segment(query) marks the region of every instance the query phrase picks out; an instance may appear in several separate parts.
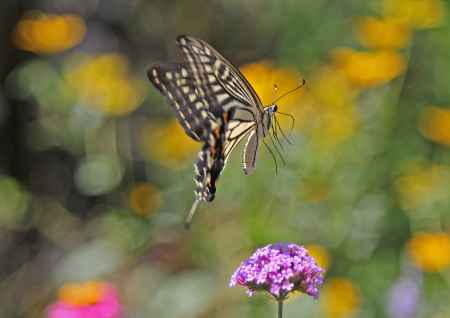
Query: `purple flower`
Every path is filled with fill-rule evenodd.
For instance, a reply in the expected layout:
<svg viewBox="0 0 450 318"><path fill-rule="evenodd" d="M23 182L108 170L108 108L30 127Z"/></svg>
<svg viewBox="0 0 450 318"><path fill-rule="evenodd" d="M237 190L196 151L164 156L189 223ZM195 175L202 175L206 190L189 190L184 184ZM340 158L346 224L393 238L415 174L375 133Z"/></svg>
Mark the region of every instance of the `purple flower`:
<svg viewBox="0 0 450 318"><path fill-rule="evenodd" d="M418 311L420 303L421 289L420 275L404 275L394 284L389 293L389 297L387 309L389 316L393 318L410 318L415 317Z"/></svg>
<svg viewBox="0 0 450 318"><path fill-rule="evenodd" d="M286 244L279 243L275 244L271 244L256 250L253 255L242 263L232 276L230 282L230 287L237 285L247 286L247 295L252 296L256 290L266 290L278 300L282 300L287 298L288 294L294 291L301 291L315 298L319 297L319 288L323 282L323 274L324 270L317 265L315 261L304 247L292 243Z"/></svg>

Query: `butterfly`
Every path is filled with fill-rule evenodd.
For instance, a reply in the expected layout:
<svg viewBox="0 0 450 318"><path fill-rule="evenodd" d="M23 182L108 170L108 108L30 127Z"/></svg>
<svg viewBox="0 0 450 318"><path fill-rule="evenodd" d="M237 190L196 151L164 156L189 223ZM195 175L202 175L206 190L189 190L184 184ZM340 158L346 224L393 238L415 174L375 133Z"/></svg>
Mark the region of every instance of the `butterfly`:
<svg viewBox="0 0 450 318"><path fill-rule="evenodd" d="M168 100L176 115L179 122L188 136L203 144L194 167L195 199L184 224L189 227L193 216L200 202L210 202L214 200L216 189L216 183L225 166L233 150L245 137L246 139L243 156L243 172L248 175L255 170L258 149L260 144L269 133L278 107L275 103L264 107L260 99L250 84L240 71L211 46L204 41L190 36L182 35L177 38L177 43L183 54L184 59L183 63L177 63L152 66L147 73L148 77L151 82Z"/></svg>

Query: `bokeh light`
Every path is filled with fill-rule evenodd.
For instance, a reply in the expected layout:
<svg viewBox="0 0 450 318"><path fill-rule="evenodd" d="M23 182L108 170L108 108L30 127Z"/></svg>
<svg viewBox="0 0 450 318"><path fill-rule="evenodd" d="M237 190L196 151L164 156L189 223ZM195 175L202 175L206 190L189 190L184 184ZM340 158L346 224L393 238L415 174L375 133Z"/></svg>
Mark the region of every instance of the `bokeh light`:
<svg viewBox="0 0 450 318"><path fill-rule="evenodd" d="M303 80L302 76L292 68L282 67L277 67L270 61L265 60L241 66L240 70L252 85L265 106L270 105L277 96L298 86ZM284 108L284 105L296 105L301 97L303 91L301 90L293 94L280 101L280 106Z"/></svg>
<svg viewBox="0 0 450 318"><path fill-rule="evenodd" d="M450 183L450 168L444 165L434 164L429 165L427 164L415 163L410 165L403 175L397 178L395 183L399 196L400 202L405 209L413 209L423 207L425 206L432 207L434 203L448 199L450 194L445 189Z"/></svg>
<svg viewBox="0 0 450 318"><path fill-rule="evenodd" d="M332 317L341 318L352 317L356 315L360 305L361 300L359 291L352 281L345 278L338 278L331 278L324 287L322 297L322 304L323 310L326 314L326 317Z"/></svg>
<svg viewBox="0 0 450 318"><path fill-rule="evenodd" d="M108 192L115 188L121 181L123 174L122 167L118 161L106 156L102 156L94 156L86 157L85 160L81 162L76 172L75 180L79 190L88 195L100 195Z"/></svg>
<svg viewBox="0 0 450 318"><path fill-rule="evenodd" d="M22 188L17 182L14 178L9 177L0 175L0 200L2 203L0 206L0 226L8 228L19 228L24 225L26 225L26 221L25 218L29 202L29 196Z"/></svg>
<svg viewBox="0 0 450 318"><path fill-rule="evenodd" d="M425 137L437 143L445 145L450 145L450 109L445 108L441 107L431 106L427 106L423 111L419 125L419 129Z"/></svg>
<svg viewBox="0 0 450 318"><path fill-rule="evenodd" d="M386 15L392 17L402 23L417 28L430 28L438 26L443 22L447 14L447 9L444 1L440 0L384 0L384 10Z"/></svg>
<svg viewBox="0 0 450 318"><path fill-rule="evenodd" d="M80 16L68 14L69 15L58 15L50 14L38 11L32 11L26 13L18 23L13 35L13 39L16 46L21 49L41 54L53 54L62 52L79 44L83 39L86 33L86 26L84 21Z"/></svg>
<svg viewBox="0 0 450 318"><path fill-rule="evenodd" d="M428 272L438 272L450 267L450 236L446 233L416 233L408 244L408 251L411 257L418 267Z"/></svg>
<svg viewBox="0 0 450 318"><path fill-rule="evenodd" d="M367 47L373 48L399 49L408 45L411 39L412 33L410 29L396 19L392 18L378 19L374 17L365 17L358 20L357 31L358 40Z"/></svg>
<svg viewBox="0 0 450 318"><path fill-rule="evenodd" d="M193 155L200 150L200 144L194 141L187 136L177 121L174 119L166 123L147 123L142 126L139 136L141 151L145 157L154 160L163 166L175 168L189 160L192 160L195 156Z"/></svg>
<svg viewBox="0 0 450 318"><path fill-rule="evenodd" d="M309 252L312 257L317 261L318 265L326 271L330 266L331 262L331 258L330 254L326 248L320 245L314 244L309 244L311 245L306 245L305 247Z"/></svg>
<svg viewBox="0 0 450 318"><path fill-rule="evenodd" d="M367 51L358 51L348 48L341 48L335 50L333 53L334 62L337 68L357 87L366 88L372 87L384 84L399 76L404 72L406 63L403 56L396 52L391 50Z"/></svg>
<svg viewBox="0 0 450 318"><path fill-rule="evenodd" d="M79 55L72 57L67 64L65 75L67 82L79 97L81 102L87 107L91 106L96 110L107 116L109 115L116 116L124 115L136 109L143 101L145 94L144 85L142 81L131 77L127 59L122 55L115 53L109 53L94 56L88 55Z"/></svg>
<svg viewBox="0 0 450 318"><path fill-rule="evenodd" d="M159 208L162 202L161 193L154 185L146 183L139 183L134 186L130 191L129 198L129 203L131 207L136 214L141 216L145 216L150 214Z"/></svg>

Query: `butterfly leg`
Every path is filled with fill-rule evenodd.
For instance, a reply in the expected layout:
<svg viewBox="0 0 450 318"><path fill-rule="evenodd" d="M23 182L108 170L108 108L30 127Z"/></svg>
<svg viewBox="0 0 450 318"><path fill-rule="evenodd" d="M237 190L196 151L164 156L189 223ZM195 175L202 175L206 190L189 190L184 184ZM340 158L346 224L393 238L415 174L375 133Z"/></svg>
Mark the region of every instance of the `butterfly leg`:
<svg viewBox="0 0 450 318"><path fill-rule="evenodd" d="M186 229L189 230L192 223L192 220L195 213L197 209L199 204L201 201L197 199L196 199L193 204L185 220L185 222L184 224Z"/></svg>

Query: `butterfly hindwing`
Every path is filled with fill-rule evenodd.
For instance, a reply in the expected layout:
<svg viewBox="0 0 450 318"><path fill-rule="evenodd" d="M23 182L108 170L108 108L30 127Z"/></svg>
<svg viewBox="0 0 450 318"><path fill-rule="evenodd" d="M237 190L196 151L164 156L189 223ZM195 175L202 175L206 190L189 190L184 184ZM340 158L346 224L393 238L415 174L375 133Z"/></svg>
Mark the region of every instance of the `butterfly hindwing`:
<svg viewBox="0 0 450 318"><path fill-rule="evenodd" d="M257 152L259 144L259 137L255 130L252 131L252 132L248 134L248 138L245 145L244 150L243 160L242 162L244 173L247 175L251 174L254 170L256 166L256 160Z"/></svg>
<svg viewBox="0 0 450 318"><path fill-rule="evenodd" d="M194 179L196 186L195 192L197 200L204 201L211 201L214 199L216 188L215 184L217 180L222 172L225 165L226 158L224 156L225 135L224 131L227 123L222 123L224 124L213 126L209 138L198 155L197 161L194 165ZM226 120L228 116L226 112L222 120Z"/></svg>

